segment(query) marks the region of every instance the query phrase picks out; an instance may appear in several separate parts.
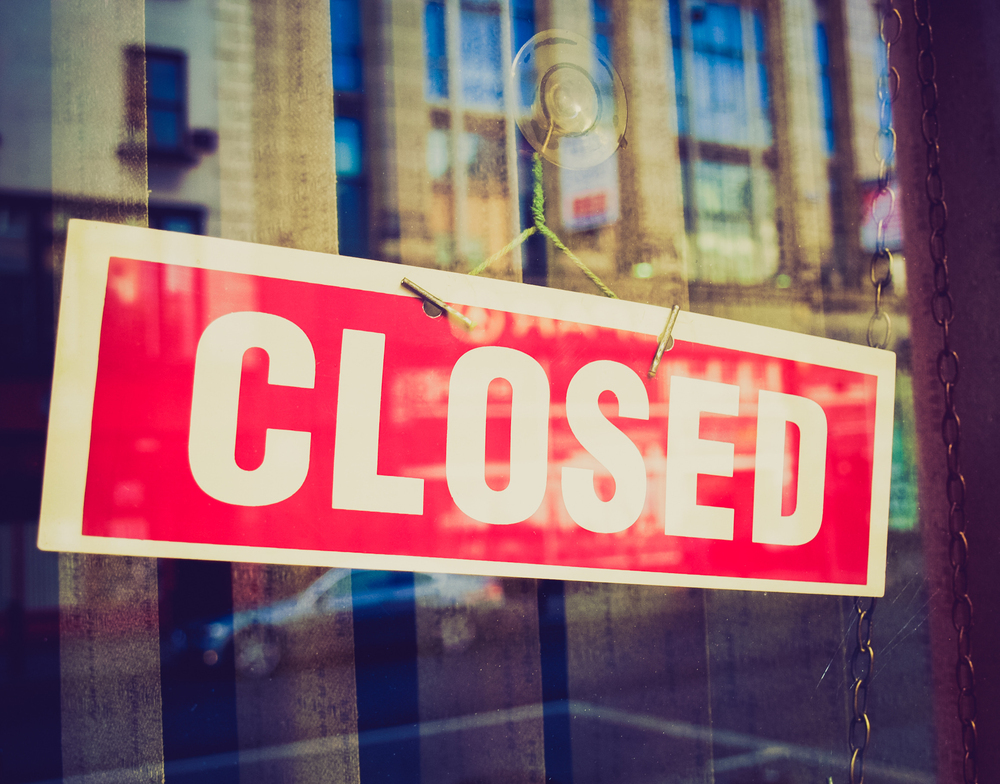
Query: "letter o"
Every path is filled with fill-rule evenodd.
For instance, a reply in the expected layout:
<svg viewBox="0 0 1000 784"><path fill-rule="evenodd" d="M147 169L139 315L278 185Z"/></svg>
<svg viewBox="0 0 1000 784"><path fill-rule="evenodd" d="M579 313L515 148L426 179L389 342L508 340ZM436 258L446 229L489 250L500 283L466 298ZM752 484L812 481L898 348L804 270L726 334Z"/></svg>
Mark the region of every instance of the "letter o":
<svg viewBox="0 0 1000 784"><path fill-rule="evenodd" d="M544 370L537 361L525 353L507 347L485 346L469 350L455 363L450 380L447 424L446 477L449 490L458 508L473 519L492 524L511 524L523 521L535 513L541 504L546 490L548 457L549 382ZM494 379L504 379L510 383L512 390L510 466L508 486L501 490L494 490L486 483L486 430L488 387Z"/></svg>

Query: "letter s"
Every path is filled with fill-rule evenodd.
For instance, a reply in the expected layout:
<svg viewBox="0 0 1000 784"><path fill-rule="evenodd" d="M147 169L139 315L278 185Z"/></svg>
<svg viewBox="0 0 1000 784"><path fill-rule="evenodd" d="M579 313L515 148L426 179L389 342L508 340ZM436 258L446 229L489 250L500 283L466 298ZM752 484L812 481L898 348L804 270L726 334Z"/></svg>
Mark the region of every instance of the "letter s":
<svg viewBox="0 0 1000 784"><path fill-rule="evenodd" d="M607 360L599 360L587 364L576 373L569 384L566 399L566 415L570 428L580 444L608 470L615 482L615 495L606 502L597 497L594 487L594 470L572 467L562 467L562 491L564 503L572 519L583 528L598 533L612 533L627 530L639 517L646 502L647 478L643 457L636 445L602 414L599 404L599 395L606 390L613 392L618 400L619 416L644 420L650 418L648 396L642 381L635 372L623 364Z"/></svg>

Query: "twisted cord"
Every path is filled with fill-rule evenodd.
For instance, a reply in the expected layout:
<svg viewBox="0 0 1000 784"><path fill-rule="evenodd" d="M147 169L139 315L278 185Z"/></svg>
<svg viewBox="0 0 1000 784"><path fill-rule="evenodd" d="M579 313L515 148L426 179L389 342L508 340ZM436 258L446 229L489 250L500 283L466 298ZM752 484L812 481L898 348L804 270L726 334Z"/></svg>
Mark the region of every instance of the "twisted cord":
<svg viewBox="0 0 1000 784"><path fill-rule="evenodd" d="M551 240L555 247L567 255L570 259L591 282L607 297L617 299L613 291L572 252L546 224L544 212L544 194L542 184L542 158L537 152L533 156L533 194L531 207L534 225L522 231L520 235L476 267L468 274L478 275L485 271L491 264L520 245L536 232Z"/></svg>
<svg viewBox="0 0 1000 784"><path fill-rule="evenodd" d="M534 225L525 230L517 237L501 249L492 255L468 273L469 275L477 276L487 269L493 262L501 258L515 248L519 246L538 230Z"/></svg>

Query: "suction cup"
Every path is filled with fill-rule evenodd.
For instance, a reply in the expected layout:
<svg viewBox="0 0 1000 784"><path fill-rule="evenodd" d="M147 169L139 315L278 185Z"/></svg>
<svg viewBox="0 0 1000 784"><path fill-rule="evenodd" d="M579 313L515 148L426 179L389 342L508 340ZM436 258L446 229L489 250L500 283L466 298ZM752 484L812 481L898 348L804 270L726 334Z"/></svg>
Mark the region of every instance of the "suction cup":
<svg viewBox="0 0 1000 784"><path fill-rule="evenodd" d="M625 143L624 138L627 116L627 105L624 87L615 69L593 44L575 33L564 30L547 30L534 35L518 52L511 69L511 88L520 101L516 120L519 128L530 144L548 161L569 169L586 169L603 162Z"/></svg>

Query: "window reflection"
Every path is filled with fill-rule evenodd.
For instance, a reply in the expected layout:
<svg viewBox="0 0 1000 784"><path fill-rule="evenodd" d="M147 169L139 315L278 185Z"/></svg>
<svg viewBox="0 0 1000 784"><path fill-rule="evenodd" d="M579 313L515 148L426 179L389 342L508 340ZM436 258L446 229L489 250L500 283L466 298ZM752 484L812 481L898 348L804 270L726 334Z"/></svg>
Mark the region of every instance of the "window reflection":
<svg viewBox="0 0 1000 784"><path fill-rule="evenodd" d="M320 106L330 95L293 79L266 81L267 69L296 62L299 50L326 62L302 32L322 26L306 22L292 35L261 7L149 1L145 34L120 34L100 3L86 10L112 41L89 42L97 72L71 83L80 107L107 85L112 98L53 142L52 108L31 103L74 75L50 72L52 18L35 18L44 5L14 2L32 45L13 48L12 26L0 25L13 67L33 56L28 80L5 82L34 111L5 120L0 192L0 424L3 509L0 527L0 670L5 704L18 706L2 720L5 772L18 780L57 779L76 758L108 740L99 732L71 735L85 713L60 694L106 694L118 687L144 696L105 712L134 728L132 708L159 689L165 780L247 781L412 779L417 769L426 781L652 780L815 781L842 778L851 611L842 599L484 578L470 582L454 575L326 570L162 559L150 572L141 560L63 560L63 659L59 659L58 561L32 548L44 438L59 247L68 215L142 222L146 181L123 153L148 145L151 227L296 246L326 219L330 199L309 189L315 151L334 146L339 252L463 271L505 246L530 220L531 152L513 125L506 77L511 56L537 31L561 24L580 33L622 69L639 60L627 87L635 120L626 131L628 145L600 170L574 175L545 166L549 225L624 297L670 306L681 294L693 309L861 342L870 305L866 266L873 241L872 95L885 66L874 19L865 4L804 3L801 22L789 21L789 3L672 0L654 8L658 23L629 17L640 4L605 1L457 0L377 4L332 0L307 13L330 13L329 68L323 87L332 90L336 122L315 138L300 116L287 123L286 145L274 144L264 126L291 106ZM916 520L913 417L905 344L908 329L897 268L895 292L885 292L900 339L888 595L878 634L891 654L879 661L875 747L867 771L874 780L930 781L932 767L925 587ZM145 277L124 270L112 283L113 297L125 303L144 284L160 291L158 311L134 316L127 331L139 354L185 358L195 352L195 323L228 310L261 306L255 288L208 275L195 298L193 278L176 270ZM386 386L393 422L443 418L448 378L424 362ZM536 236L508 262L527 282L585 289ZM128 478L107 489L120 535L142 530L151 489ZM546 526L573 528L559 497L549 495L539 515L523 524L531 543ZM53 192L53 168L37 149L80 163L84 185ZM663 503L664 444L642 435L655 503ZM552 449L568 465L594 468L562 421ZM229 625L228 648L198 647L191 670L177 663L215 624ZM680 259L682 289L663 288L658 255L669 249ZM637 181L674 182L684 193L674 223L662 192ZM153 437L126 444L128 461L155 461L160 443ZM253 171L282 154L293 189ZM459 516L440 521L447 537L468 534L472 521ZM467 584L443 606L424 586ZM530 324L545 341L565 341L553 324ZM887 230L891 248L903 244L898 210ZM247 380L264 384L264 365L250 355ZM85 142L99 128L101 150L120 148L106 161ZM441 493L440 467L414 462ZM745 483L754 465L744 449L735 477ZM649 547L649 560L679 560L678 552ZM78 39L54 44L88 62ZM130 749L147 745L128 728L119 734ZM94 752L95 768L126 764ZM648 91L649 58L663 84ZM653 230L632 236L637 213ZM255 630L236 641L237 617ZM831 401L849 397L851 389L830 387ZM183 390L162 399L163 411L183 397ZM603 474L597 491L610 495L613 482ZM276 212L291 202L300 218ZM809 75L792 91L789 76ZM135 180L143 195L123 195Z"/></svg>

